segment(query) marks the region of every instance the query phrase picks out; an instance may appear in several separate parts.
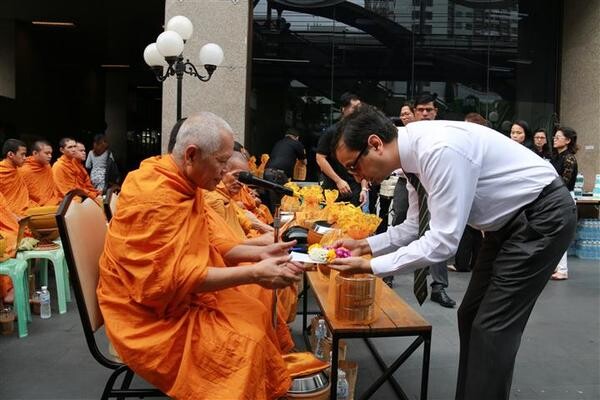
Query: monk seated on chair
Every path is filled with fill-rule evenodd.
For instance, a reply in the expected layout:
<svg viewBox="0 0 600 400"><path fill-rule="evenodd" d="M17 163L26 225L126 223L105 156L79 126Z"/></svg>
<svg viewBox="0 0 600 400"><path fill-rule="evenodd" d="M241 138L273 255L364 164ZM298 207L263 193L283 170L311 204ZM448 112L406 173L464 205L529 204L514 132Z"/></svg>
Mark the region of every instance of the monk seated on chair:
<svg viewBox="0 0 600 400"><path fill-rule="evenodd" d="M265 233L266 242L272 242L273 234L273 228L257 219L252 213L246 211L232 196L238 196L244 185L237 178L239 172L249 170L247 162L244 156L239 152L233 152L232 157L227 161L226 171L221 182L217 186L215 191L205 191L205 199L208 205L218 213L236 233L240 238L250 238L259 236Z"/></svg>
<svg viewBox="0 0 600 400"><path fill-rule="evenodd" d="M57 205L59 201L50 163L53 150L49 142L42 140L35 141L31 148L31 156L27 157L24 164L21 169L21 173L28 190L30 199L37 203L40 206L48 206Z"/></svg>
<svg viewBox="0 0 600 400"><path fill-rule="evenodd" d="M25 161L26 149L25 143L16 139L7 139L3 145L2 150L2 156L3 160L0 163L0 191L4 196L8 207L10 211L20 217L24 216L28 208L39 206L36 202L30 199L27 187L20 170Z"/></svg>
<svg viewBox="0 0 600 400"><path fill-rule="evenodd" d="M14 257L17 249L17 240L19 228L18 218L10 209L6 200L0 191L0 261ZM6 303L12 303L14 299L14 290L12 282L9 276L4 275L0 275L0 298Z"/></svg>
<svg viewBox="0 0 600 400"><path fill-rule="evenodd" d="M60 201L70 191L74 189L82 190L89 198L96 199L100 193L93 185L87 172L80 159L80 152L74 139L68 138L62 138L59 143L59 149L63 155L52 166L53 175L58 194Z"/></svg>
<svg viewBox="0 0 600 400"><path fill-rule="evenodd" d="M100 278L97 293L108 336L122 360L135 372L170 396L179 399L274 399L285 395L292 381L277 346L271 313L261 302L243 293L238 286L256 283L266 288L283 288L299 280L302 268L284 256L268 258L249 266L228 268L209 237L209 223L204 204L203 190L213 190L222 178L226 164L233 151L233 134L228 124L216 115L205 112L188 118L180 128L172 154L150 158L142 162L139 169L130 173L123 184L116 213L111 220L100 265Z"/></svg>

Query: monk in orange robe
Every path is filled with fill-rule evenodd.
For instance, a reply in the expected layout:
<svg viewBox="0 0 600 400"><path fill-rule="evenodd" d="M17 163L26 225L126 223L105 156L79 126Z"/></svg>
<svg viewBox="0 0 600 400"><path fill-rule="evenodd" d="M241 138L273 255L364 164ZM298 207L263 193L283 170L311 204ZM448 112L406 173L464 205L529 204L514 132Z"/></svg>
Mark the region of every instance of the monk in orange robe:
<svg viewBox="0 0 600 400"><path fill-rule="evenodd" d="M35 201L30 200L27 186L21 174L20 168L25 162L26 147L24 142L16 139L8 139L4 144L2 150L2 155L3 159L0 163L0 191L4 196L11 212L19 216L24 216L27 208L39 206Z"/></svg>
<svg viewBox="0 0 600 400"><path fill-rule="evenodd" d="M248 171L248 165L244 156L238 152L234 152L227 165L227 171L224 175L222 180L217 186L215 191L205 193L205 199L208 205L214 209L228 224L237 234L246 237L255 237L265 233L273 232L273 228L257 219L254 215L248 212L236 201L232 197L240 192L243 185L237 178L240 171Z"/></svg>
<svg viewBox="0 0 600 400"><path fill-rule="evenodd" d="M19 227L17 216L10 210L8 203L4 196L0 192L0 234L5 242L5 246L4 255L0 255L0 259L10 258L15 256L17 245L17 239ZM13 284L9 276L4 275L0 275L0 295L5 302L12 302L14 298Z"/></svg>
<svg viewBox="0 0 600 400"><path fill-rule="evenodd" d="M78 151L76 142L70 138L62 138L59 144L62 155L52 166L52 170L55 184L57 189L57 193L60 200L70 191L74 189L79 189L86 193L88 197L95 199L100 193L93 185L87 172L80 159L80 152Z"/></svg>
<svg viewBox="0 0 600 400"><path fill-rule="evenodd" d="M266 224L273 224L273 217L269 209L265 205L260 202L260 200L247 185L244 184L241 189L237 194L233 194L231 198L243 206L243 208L251 212L262 222Z"/></svg>
<svg viewBox="0 0 600 400"><path fill-rule="evenodd" d="M139 169L130 173L123 184L117 210L110 223L103 253L100 260L100 277L97 293L108 336L121 359L139 375L175 399L276 399L286 394L291 384L290 376L276 343L275 333L271 325L271 313L263 304L239 290L238 286L257 283L267 288L281 288L298 281L303 268L290 262L288 256L267 259L250 266L228 268L209 239L209 225L204 206L203 189L213 190L220 180L227 161L233 151L233 135L228 123L211 113L201 113L187 119L179 131L172 156L152 157L142 162Z"/></svg>
<svg viewBox="0 0 600 400"><path fill-rule="evenodd" d="M27 187L30 199L37 203L40 206L49 206L58 204L59 202L50 162L53 150L49 142L42 140L34 142L32 146L32 155L26 158L24 163L20 171Z"/></svg>

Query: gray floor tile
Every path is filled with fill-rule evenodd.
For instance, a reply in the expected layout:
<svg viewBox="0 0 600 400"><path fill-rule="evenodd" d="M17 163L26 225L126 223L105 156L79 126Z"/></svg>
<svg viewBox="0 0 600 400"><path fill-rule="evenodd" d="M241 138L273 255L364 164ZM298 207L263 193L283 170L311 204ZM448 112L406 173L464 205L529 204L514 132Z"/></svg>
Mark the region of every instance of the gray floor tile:
<svg viewBox="0 0 600 400"><path fill-rule="evenodd" d="M543 399L547 400L600 399L600 263L569 258L569 281L549 282L539 299L524 333L520 350L516 362L511 398L522 400ZM48 320L41 320L37 316L29 326L29 337L22 339L11 337L0 337L0 400L29 399L43 400L58 399L98 399L110 372L96 363L88 352L76 308L71 302L65 315L54 315ZM459 343L457 331L456 309L446 309L428 300L420 308L412 296L412 280L408 277L396 278L395 289L433 325L429 394L429 400L451 400L454 396L458 359ZM359 363L357 394L361 393L379 376L379 371L368 350L361 340L349 340L349 357ZM420 348L394 375L411 400L419 396L422 353ZM373 340L386 361L392 361L411 341L406 338ZM470 273L450 273L449 295L459 303L466 289ZM386 400L396 398L390 386L386 382L375 395L374 399ZM303 346L300 336L301 321L299 317L291 327L299 348Z"/></svg>

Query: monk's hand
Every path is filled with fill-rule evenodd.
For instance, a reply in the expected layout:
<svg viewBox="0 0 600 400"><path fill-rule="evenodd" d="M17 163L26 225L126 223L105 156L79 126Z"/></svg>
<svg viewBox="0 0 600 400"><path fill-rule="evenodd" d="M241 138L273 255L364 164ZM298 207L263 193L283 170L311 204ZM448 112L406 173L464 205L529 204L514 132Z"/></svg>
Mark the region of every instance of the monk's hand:
<svg viewBox="0 0 600 400"><path fill-rule="evenodd" d="M333 248L344 247L351 251L352 256L356 256L357 257L371 253L370 247L366 239L359 240L349 239L338 239L333 244Z"/></svg>
<svg viewBox="0 0 600 400"><path fill-rule="evenodd" d="M253 244L261 246L266 246L270 245L274 243L274 238L273 233L265 233L253 239Z"/></svg>
<svg viewBox="0 0 600 400"><path fill-rule="evenodd" d="M273 243L269 245L264 247L264 251L261 254L261 259L265 259L275 257L287 256L289 252L298 242L294 240L289 242L281 242Z"/></svg>
<svg viewBox="0 0 600 400"><path fill-rule="evenodd" d="M267 289L276 289L286 287L300 280L300 277L303 270L300 264L291 261L291 257L288 255L286 256L269 258L255 264L256 271L255 275L256 283Z"/></svg>
<svg viewBox="0 0 600 400"><path fill-rule="evenodd" d="M330 267L341 272L353 274L362 273L373 273L370 265L370 261L365 259L361 257L350 257L348 258L337 258L333 260L327 265Z"/></svg>

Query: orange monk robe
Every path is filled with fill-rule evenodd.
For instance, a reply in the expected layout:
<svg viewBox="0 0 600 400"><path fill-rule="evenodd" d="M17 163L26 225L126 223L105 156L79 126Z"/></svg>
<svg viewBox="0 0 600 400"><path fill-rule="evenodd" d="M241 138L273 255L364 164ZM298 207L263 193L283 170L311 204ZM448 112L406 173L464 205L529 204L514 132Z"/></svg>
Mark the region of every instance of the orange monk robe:
<svg viewBox="0 0 600 400"><path fill-rule="evenodd" d="M224 266L223 261L209 239L209 229L202 196L198 196L195 189L181 174L171 156L157 156L143 161L139 169L130 173L121 188L118 210L111 220L100 265L100 277L97 293L108 336L122 360L136 373L172 397L185 400L211 399L275 399L284 395L292 382L276 343L275 333L271 327L270 310L257 300L246 295L236 287L212 292L196 293L195 289L205 279L209 266Z"/></svg>
<svg viewBox="0 0 600 400"><path fill-rule="evenodd" d="M206 204L205 207L209 223L209 232L211 244L215 246L220 254L225 254L235 246L245 241L245 236L237 231L233 230L225 220L211 207ZM294 342L289 329L286 324L287 320L287 308L281 306L284 303L278 303L278 318L276 330L279 348L282 354L289 353L295 346ZM272 310L273 298L273 291L262 287L256 284L251 284L240 286L240 290L253 298L259 299L264 304L267 309ZM285 288L277 291L279 297L285 292L285 297L290 296L289 292L293 288Z"/></svg>
<svg viewBox="0 0 600 400"><path fill-rule="evenodd" d="M39 205L30 199L26 183L23 179L21 172L18 168L14 167L10 160L6 159L0 162L0 193L3 194L9 209L11 211L18 216L24 216L27 209L32 207L36 207Z"/></svg>
<svg viewBox="0 0 600 400"><path fill-rule="evenodd" d="M29 193L29 198L34 201L40 206L49 206L59 204L59 199L56 190L51 166L48 164L43 165L30 156L26 158L24 165L21 167L20 171Z"/></svg>
<svg viewBox="0 0 600 400"><path fill-rule="evenodd" d="M252 195L251 190L247 185L243 185L241 190L235 195L230 196L234 201L241 202L244 206L245 209L253 213L259 220L268 225L273 223L273 218L268 208L264 204L256 205L256 198Z"/></svg>
<svg viewBox="0 0 600 400"><path fill-rule="evenodd" d="M3 258L9 258L15 256L17 244L16 244L19 228L17 217L10 209L7 201L4 196L0 192L0 235L4 238L6 246ZM1 298L4 298L13 286L12 281L9 276L4 275L0 275L0 294Z"/></svg>
<svg viewBox="0 0 600 400"><path fill-rule="evenodd" d="M223 182L220 182L214 191L205 191L205 200L208 206L212 208L226 221L228 225L236 234L245 238L253 238L261 235L256 230L252 229L252 222L245 214L243 209L232 198L229 192Z"/></svg>
<svg viewBox="0 0 600 400"><path fill-rule="evenodd" d="M88 197L95 199L100 193L92 184L88 174L84 167L79 160L73 158L70 159L63 155L52 165L52 170L58 196L60 200L70 191L74 189L79 189L85 192Z"/></svg>

